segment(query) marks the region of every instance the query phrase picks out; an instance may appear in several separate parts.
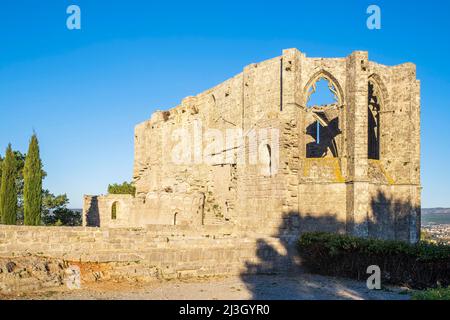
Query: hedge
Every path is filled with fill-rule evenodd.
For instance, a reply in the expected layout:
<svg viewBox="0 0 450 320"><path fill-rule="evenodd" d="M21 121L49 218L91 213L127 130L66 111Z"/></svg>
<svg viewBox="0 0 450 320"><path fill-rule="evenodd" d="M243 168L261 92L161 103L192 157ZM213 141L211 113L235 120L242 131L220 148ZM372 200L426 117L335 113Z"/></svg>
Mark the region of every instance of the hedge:
<svg viewBox="0 0 450 320"><path fill-rule="evenodd" d="M412 300L450 300L450 287L446 288L437 288L429 289L422 291L417 291L412 294Z"/></svg>
<svg viewBox="0 0 450 320"><path fill-rule="evenodd" d="M414 245L399 241L368 239L351 236L318 232L302 234L298 242L298 249L303 264L310 272L324 275L339 276L362 280L366 280L370 275L366 273L368 265L376 265L380 267L382 275L382 283L402 285L417 289L450 285L450 246L441 244L433 244L421 242Z"/></svg>

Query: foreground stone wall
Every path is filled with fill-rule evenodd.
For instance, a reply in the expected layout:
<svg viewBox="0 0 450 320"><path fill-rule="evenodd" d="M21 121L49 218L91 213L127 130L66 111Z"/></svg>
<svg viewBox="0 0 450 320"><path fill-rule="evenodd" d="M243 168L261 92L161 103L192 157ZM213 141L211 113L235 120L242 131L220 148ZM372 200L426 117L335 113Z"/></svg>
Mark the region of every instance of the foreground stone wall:
<svg viewBox="0 0 450 320"><path fill-rule="evenodd" d="M264 237L254 233L237 233L235 229L218 226L195 228L187 226L150 226L146 228L112 228L54 227L0 226L0 261L11 262L18 266L22 257L33 256L62 261L67 265L93 264L108 265L111 274L141 277L143 274L148 278L167 278L240 274L260 272L282 272L295 269L296 257L294 245L297 237L292 234L280 235L276 237ZM55 284L55 277L49 277L48 282ZM6 268L1 274L8 276ZM58 262L58 272L63 272Z"/></svg>

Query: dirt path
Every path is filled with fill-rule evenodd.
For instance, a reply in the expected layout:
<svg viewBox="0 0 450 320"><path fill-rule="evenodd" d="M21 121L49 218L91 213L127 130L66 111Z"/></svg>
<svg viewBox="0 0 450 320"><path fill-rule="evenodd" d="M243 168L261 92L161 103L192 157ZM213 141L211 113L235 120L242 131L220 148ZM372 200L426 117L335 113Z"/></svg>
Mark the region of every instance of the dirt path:
<svg viewBox="0 0 450 320"><path fill-rule="evenodd" d="M147 283L126 283L102 282L83 285L80 290L69 290L65 288L60 288L17 297L6 297L10 299L70 299L74 300L81 299L123 299L140 300L155 299L159 300L172 299L190 299L194 300L201 299L225 300L256 299L306 300L313 299L361 299L402 300L409 299L409 295L404 293L401 288L392 288L380 290L368 290L364 282L341 279L308 274L302 274L293 276L267 275L259 275L189 280L164 280Z"/></svg>

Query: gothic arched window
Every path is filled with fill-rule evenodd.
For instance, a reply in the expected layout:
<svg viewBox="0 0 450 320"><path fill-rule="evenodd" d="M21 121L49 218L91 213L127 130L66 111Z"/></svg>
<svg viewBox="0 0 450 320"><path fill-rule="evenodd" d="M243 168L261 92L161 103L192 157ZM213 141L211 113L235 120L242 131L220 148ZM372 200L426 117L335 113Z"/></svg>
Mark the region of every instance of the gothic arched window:
<svg viewBox="0 0 450 320"><path fill-rule="evenodd" d="M341 134L339 126L340 107L342 106L342 95L340 91L336 80L327 71L322 71L312 78L306 89L306 109L307 111L305 120L306 130L306 158L338 157L338 143L335 138Z"/></svg>
<svg viewBox="0 0 450 320"><path fill-rule="evenodd" d="M380 120L381 98L381 94L379 88L376 83L369 79L368 88L368 159L380 160Z"/></svg>

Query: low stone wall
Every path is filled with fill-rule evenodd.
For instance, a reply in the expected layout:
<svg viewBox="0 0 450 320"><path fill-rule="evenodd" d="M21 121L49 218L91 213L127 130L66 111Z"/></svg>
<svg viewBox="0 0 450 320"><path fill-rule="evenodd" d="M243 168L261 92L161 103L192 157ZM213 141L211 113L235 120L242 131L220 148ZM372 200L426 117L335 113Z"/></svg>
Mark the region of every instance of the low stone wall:
<svg viewBox="0 0 450 320"><path fill-rule="evenodd" d="M195 226L203 225L203 216L205 197L204 193L200 192L194 192L190 193L169 191L171 192L149 192L144 196L135 197L128 194L111 194L100 196L93 196L85 195L84 198L82 218L83 222L83 226L109 228L119 228L140 227L152 224ZM113 204L115 207L115 215L113 215Z"/></svg>
<svg viewBox="0 0 450 320"><path fill-rule="evenodd" d="M106 265L110 275L120 276L123 269L123 276L129 278L133 273L138 277L172 278L240 274L264 272L271 273L288 271L295 267L295 237L286 236L282 238L268 237L260 237L256 234L239 232L232 227L214 226L205 226L201 227L152 225L145 228L132 228L112 229L81 227L38 227L16 226L0 226L0 257L7 258L12 262L26 255L56 259L63 261L69 265L80 265L82 277L92 276L92 269L84 272L83 265Z"/></svg>

